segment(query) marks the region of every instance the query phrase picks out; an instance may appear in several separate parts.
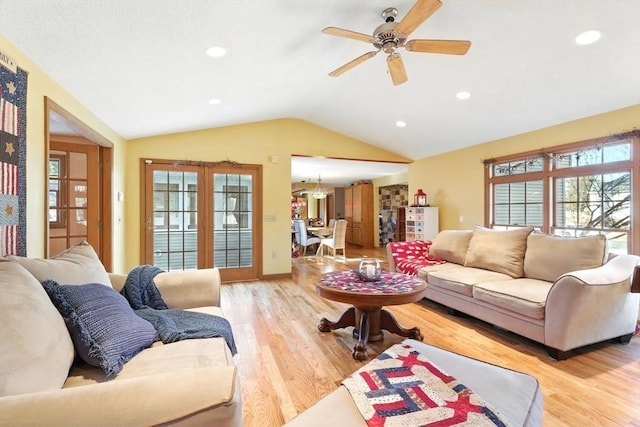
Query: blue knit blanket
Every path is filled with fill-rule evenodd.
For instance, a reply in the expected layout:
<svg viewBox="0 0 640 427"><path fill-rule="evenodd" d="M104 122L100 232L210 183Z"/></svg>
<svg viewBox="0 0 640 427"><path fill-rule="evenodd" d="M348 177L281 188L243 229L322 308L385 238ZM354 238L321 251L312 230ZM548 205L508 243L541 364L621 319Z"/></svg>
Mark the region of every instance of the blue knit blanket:
<svg viewBox="0 0 640 427"><path fill-rule="evenodd" d="M170 343L185 339L223 337L234 356L237 352L230 323L223 317L204 313L173 309L169 309L152 279L163 270L146 264L133 269L128 275L121 293L127 299L137 315L151 323L154 327L163 343Z"/></svg>

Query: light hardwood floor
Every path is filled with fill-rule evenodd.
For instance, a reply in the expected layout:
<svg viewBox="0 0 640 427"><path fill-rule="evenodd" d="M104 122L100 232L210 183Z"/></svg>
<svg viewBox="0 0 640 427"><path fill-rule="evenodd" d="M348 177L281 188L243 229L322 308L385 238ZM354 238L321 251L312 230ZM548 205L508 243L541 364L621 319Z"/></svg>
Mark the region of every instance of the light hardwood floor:
<svg viewBox="0 0 640 427"><path fill-rule="evenodd" d="M314 256L293 259L293 279L227 284L222 289L223 309L232 324L238 349L236 357L242 388L244 426L249 427L280 426L339 386L340 381L365 363L352 360L351 353L354 341L351 335L352 328L323 333L316 329L321 316L335 321L348 306L323 299L315 293L315 285L323 273L356 267L360 256L378 257L386 267L384 249L365 250L349 247L346 252L351 261L343 263L326 258L318 264ZM419 326L424 336L424 342L471 357L531 374L537 378L544 392L544 426L640 426L640 337L635 335L627 346L610 342L594 345L578 352L570 359L559 362L549 358L542 345L469 317L449 315L443 307L424 300L418 303L387 307L404 327ZM385 333L384 340L369 345L369 357L373 358L390 346L404 339L398 336Z"/></svg>

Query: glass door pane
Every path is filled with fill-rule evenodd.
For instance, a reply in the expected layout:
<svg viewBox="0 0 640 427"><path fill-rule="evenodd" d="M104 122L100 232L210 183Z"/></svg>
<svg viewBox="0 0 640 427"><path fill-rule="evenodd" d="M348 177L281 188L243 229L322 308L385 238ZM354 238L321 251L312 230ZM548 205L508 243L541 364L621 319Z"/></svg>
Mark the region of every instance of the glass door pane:
<svg viewBox="0 0 640 427"><path fill-rule="evenodd" d="M97 253L100 249L100 209L98 164L99 160L98 149L96 145L63 143L51 139L48 163L48 215L49 243L48 254L54 255L69 247L86 240L94 247Z"/></svg>
<svg viewBox="0 0 640 427"><path fill-rule="evenodd" d="M213 180L213 260L213 266L221 269L236 268L248 268L254 266L253 253L253 205L252 201L253 185L253 177L249 174L213 173Z"/></svg>
<svg viewBox="0 0 640 427"><path fill-rule="evenodd" d="M167 271L176 270L198 269L198 225L197 221L198 201L198 172L182 171L153 170L153 265Z"/></svg>

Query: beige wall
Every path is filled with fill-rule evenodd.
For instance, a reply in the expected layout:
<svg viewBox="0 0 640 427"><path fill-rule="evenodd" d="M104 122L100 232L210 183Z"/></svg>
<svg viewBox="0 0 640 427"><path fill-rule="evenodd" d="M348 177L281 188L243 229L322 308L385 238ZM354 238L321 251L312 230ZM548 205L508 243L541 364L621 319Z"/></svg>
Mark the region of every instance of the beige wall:
<svg viewBox="0 0 640 427"><path fill-rule="evenodd" d="M640 104L630 107L526 133L415 161L409 167L409 195L414 193L421 187L428 195L429 204L439 207L439 215L440 229L467 229L484 224L484 167L481 160L522 152L601 137L631 130L640 127Z"/></svg>
<svg viewBox="0 0 640 427"><path fill-rule="evenodd" d="M12 57L20 67L28 72L27 123L27 186L30 197L27 206L27 241L28 255L38 257L45 253L45 145L44 96L48 97L112 143L114 147L113 200L113 252L114 271L125 272L139 263L140 179L139 162L141 158L216 161L227 159L243 163L263 164L264 185L263 215L275 215L276 222L264 222L264 274L290 273L289 231L290 171L292 154L389 161L408 161L406 159L359 141L300 120L284 119L133 140L127 143L54 81L7 40L0 36L0 50ZM428 194L430 204L440 207L440 229L470 228L484 222L484 176L482 160L520 152L614 134L640 127L640 104L630 107L432 157L419 160L410 165L408 173L374 181L375 195L379 186L408 183L410 195L422 187ZM124 202L117 201L115 195L122 190L125 194ZM279 163L271 163L270 158L275 155L279 157Z"/></svg>
<svg viewBox="0 0 640 427"><path fill-rule="evenodd" d="M263 271L264 275L286 274L291 272L290 237L291 158L292 154L342 158L404 162L408 159L301 120L291 119L280 119L268 121L132 140L127 143L127 170L126 199L127 236L131 236L125 248L128 269L140 262L140 176L140 159L148 158L177 160L220 161L228 159L242 164L263 164L263 216L275 216L275 222L263 222ZM280 160L276 163L271 162L272 155ZM316 174L310 170L310 177Z"/></svg>
<svg viewBox="0 0 640 427"><path fill-rule="evenodd" d="M46 164L45 159L45 118L44 97L48 97L114 145L114 162L116 166L113 176L114 195L123 189L123 170L119 165L124 165L124 140L95 116L6 39L0 36L0 50L13 58L17 66L28 72L26 149L27 155L27 190L29 195L27 205L27 256L42 257L45 253L45 226L46 222L45 179ZM123 221L119 222L118 218L122 219L124 212L122 204L114 200L114 229L113 256L114 266L122 268L124 257L118 248L122 247L124 238Z"/></svg>

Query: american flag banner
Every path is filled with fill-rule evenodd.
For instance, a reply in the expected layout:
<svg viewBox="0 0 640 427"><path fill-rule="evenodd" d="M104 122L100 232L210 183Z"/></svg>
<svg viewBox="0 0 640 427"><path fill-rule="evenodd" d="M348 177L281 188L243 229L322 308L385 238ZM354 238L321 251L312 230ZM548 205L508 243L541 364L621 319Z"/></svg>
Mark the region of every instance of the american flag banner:
<svg viewBox="0 0 640 427"><path fill-rule="evenodd" d="M12 254L26 256L26 115L27 73L19 67L14 71L0 63L0 256Z"/></svg>

